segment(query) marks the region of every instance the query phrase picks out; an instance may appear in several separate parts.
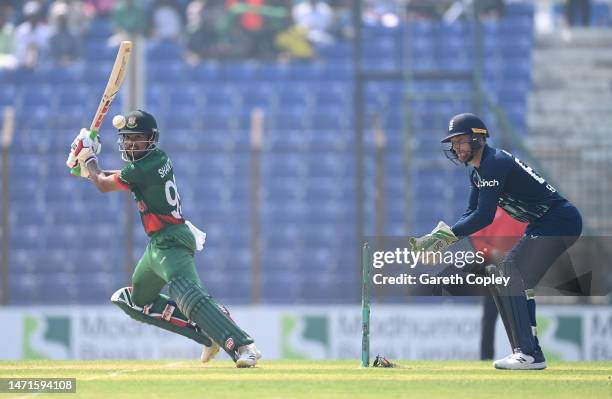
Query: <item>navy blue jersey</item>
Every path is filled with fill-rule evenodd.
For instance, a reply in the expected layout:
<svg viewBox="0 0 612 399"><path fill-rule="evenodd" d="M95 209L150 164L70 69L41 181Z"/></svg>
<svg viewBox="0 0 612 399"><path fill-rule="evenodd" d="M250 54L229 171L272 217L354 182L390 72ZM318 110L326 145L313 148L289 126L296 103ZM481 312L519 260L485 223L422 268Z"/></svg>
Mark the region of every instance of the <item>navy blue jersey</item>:
<svg viewBox="0 0 612 399"><path fill-rule="evenodd" d="M539 219L550 209L567 202L558 192L530 167L508 152L490 147L485 145L481 158L480 167L470 167L471 190L468 209L452 227L453 232L460 237L468 236L492 223L498 205L505 210L510 216L517 220L530 223Z"/></svg>

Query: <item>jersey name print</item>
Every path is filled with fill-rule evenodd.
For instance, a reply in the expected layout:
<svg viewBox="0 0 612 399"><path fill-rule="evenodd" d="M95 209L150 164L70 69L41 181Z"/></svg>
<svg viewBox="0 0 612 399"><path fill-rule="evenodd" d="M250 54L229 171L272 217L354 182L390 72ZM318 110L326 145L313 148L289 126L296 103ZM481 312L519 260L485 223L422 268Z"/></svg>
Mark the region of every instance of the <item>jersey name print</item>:
<svg viewBox="0 0 612 399"><path fill-rule="evenodd" d="M547 183L545 179L538 174L529 166L520 160L519 158L515 157L510 153L508 151L502 150L502 152L506 154L515 160L516 163L520 166L531 176L538 182L541 184L546 184L546 188L552 192L556 192L557 191L554 187Z"/></svg>
<svg viewBox="0 0 612 399"><path fill-rule="evenodd" d="M172 167L170 160L168 159L164 165L164 166L158 169L159 176L163 179L167 174L167 173L171 171Z"/></svg>

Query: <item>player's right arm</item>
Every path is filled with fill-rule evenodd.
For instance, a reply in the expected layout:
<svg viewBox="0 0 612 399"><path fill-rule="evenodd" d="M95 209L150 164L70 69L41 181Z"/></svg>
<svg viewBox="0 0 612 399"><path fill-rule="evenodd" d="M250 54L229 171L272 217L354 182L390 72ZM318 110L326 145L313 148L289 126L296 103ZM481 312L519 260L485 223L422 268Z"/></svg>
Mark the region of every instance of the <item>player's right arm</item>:
<svg viewBox="0 0 612 399"><path fill-rule="evenodd" d="M497 207L498 200L501 194L512 165L508 160L504 159L492 160L484 167L481 166L480 177L481 175L482 186L477 188L477 193L476 208L466 216L462 218L450 228L457 237L465 237L474 233L491 224L494 219ZM474 190L470 198L470 207L473 203L473 198Z"/></svg>
<svg viewBox="0 0 612 399"><path fill-rule="evenodd" d="M477 209L478 205L479 190L471 179L470 180L471 184L471 188L469 198L468 207L465 212L461 215L459 219L455 224L461 223L473 213Z"/></svg>

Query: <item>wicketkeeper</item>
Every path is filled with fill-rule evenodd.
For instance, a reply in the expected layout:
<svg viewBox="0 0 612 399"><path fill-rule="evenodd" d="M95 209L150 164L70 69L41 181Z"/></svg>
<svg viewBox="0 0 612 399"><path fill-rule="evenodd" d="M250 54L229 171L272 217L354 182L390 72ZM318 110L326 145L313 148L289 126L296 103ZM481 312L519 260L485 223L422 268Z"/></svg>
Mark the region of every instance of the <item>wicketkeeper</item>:
<svg viewBox="0 0 612 399"><path fill-rule="evenodd" d="M501 369L545 369L546 363L536 333L536 308L533 288L559 256L565 252L578 238L582 231L582 219L578 210L530 167L507 151L496 149L487 145L489 132L484 123L475 115L467 113L454 116L449 123L448 135L441 141L447 145L444 153L456 164L470 165L469 173L471 185L468 209L451 228L442 221L429 235L411 240L411 250L443 251L457 240L469 236L492 223L498 206L516 220L528 223L525 233L504 259L499 271L511 278L507 287L497 286L496 304L504 323L513 351L509 356L494 362L495 367Z"/></svg>
<svg viewBox="0 0 612 399"><path fill-rule="evenodd" d="M86 130L82 130L74 141L71 149L80 165L81 176L90 179L102 193L130 189L137 204L145 231L150 240L132 275L132 286L120 289L113 294L111 301L116 304L132 318L183 335L204 345L201 360L206 362L215 356L221 346L235 362L237 367L254 367L261 356L251 337L236 325L225 308L214 300L204 287L195 269L194 252L202 249L206 235L183 218L180 199L171 162L167 154L158 147L159 132L154 116L144 111L138 110L113 118L113 124L118 130L118 143L122 158L127 163L121 171L103 172L99 167L96 155L101 151L99 139L91 140ZM170 298L159 293L167 283L169 287Z"/></svg>

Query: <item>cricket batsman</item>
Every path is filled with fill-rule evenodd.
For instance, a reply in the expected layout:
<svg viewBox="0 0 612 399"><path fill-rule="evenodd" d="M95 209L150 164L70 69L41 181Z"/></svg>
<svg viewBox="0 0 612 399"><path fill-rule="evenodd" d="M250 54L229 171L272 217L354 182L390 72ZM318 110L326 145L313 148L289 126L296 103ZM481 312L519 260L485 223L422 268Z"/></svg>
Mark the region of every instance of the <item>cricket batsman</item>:
<svg viewBox="0 0 612 399"><path fill-rule="evenodd" d="M100 143L97 137L92 140L84 128L74 141L71 150L81 167L81 176L90 179L101 192L130 190L137 205L145 231L150 240L133 273L132 286L119 289L110 299L132 318L182 335L203 344L202 362L207 362L215 356L222 346L239 368L254 367L261 356L250 336L236 325L225 308L214 300L204 287L195 269L194 254L203 248L206 235L184 219L181 210L181 203L171 162L167 154L158 147L159 133L156 121L152 115L142 110L136 110L124 116L116 116L112 123L118 130L118 144L122 159L128 163L119 171L103 171L99 168L96 154L100 153ZM170 298L159 293L167 283L169 287Z"/></svg>
<svg viewBox="0 0 612 399"><path fill-rule="evenodd" d="M493 363L497 369L533 370L546 368L546 362L536 334L536 309L533 288L559 256L565 252L578 238L582 231L582 220L579 211L529 166L508 152L488 146L489 130L476 115L465 113L454 116L450 121L448 135L441 141L446 145L445 154L454 163L469 166L471 189L467 210L451 228L442 221L430 234L410 240L411 249L415 251L442 251L460 239L467 237L493 223L497 205L516 220L528 223L525 233L505 257L500 268L501 273L511 277L507 286L499 286L496 303L514 353Z"/></svg>

